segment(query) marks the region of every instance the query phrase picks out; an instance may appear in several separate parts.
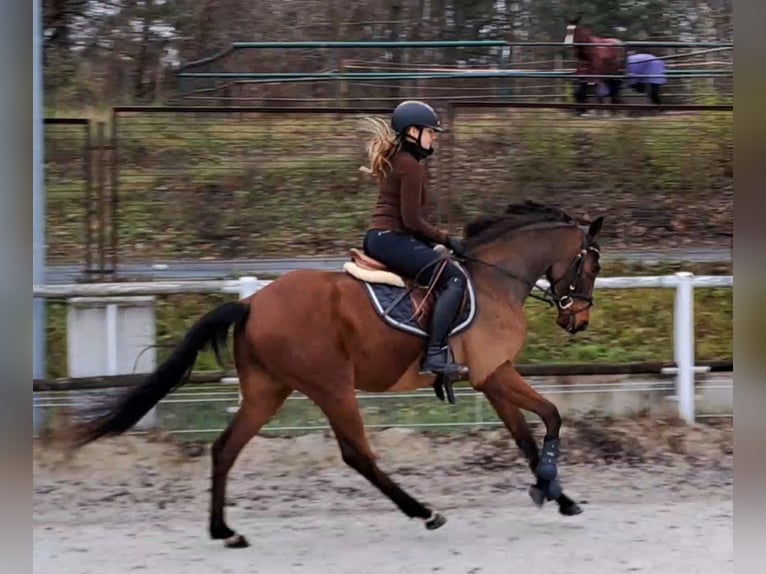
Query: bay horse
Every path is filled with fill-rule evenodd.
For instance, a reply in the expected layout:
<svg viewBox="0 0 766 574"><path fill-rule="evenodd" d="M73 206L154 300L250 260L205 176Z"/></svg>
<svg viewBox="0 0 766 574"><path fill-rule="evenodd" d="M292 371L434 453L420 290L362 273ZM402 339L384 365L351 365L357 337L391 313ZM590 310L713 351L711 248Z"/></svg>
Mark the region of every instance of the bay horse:
<svg viewBox="0 0 766 574"><path fill-rule="evenodd" d="M415 320L413 309L428 307L429 289L394 274L354 249L343 271L296 270L277 279L246 299L223 303L198 319L166 360L139 385L102 406L104 410L74 425L71 446L77 449L96 439L125 433L165 396L184 383L199 353L210 345L218 358L233 325L233 352L242 398L238 411L211 447L212 466L209 535L230 547L246 547L249 541L226 525L224 511L227 476L241 450L278 411L292 392L302 392L322 410L335 434L342 460L388 497L407 517L422 519L429 531L443 526L446 517L409 495L378 467L365 433L355 391L380 392L409 391L437 384L432 375L419 375L419 361L427 332L416 330L428 324L428 310ZM597 237L603 224L603 216L588 225L557 208L529 202L509 206L501 215L485 216L463 226L467 252L458 262L469 283L460 318L455 321L449 344L454 357L467 366L470 385L485 394L527 460L536 481L528 491L538 508L555 499L562 515L571 516L582 512L581 506L564 494L558 476L559 437L562 419L556 406L527 383L513 366L527 335L523 306L535 287L545 293L540 297L557 309L556 323L572 335L588 327L595 279L600 270ZM545 437L540 451L521 409L537 414L545 424ZM543 275L550 283L545 290L535 284Z"/></svg>
<svg viewBox="0 0 766 574"><path fill-rule="evenodd" d="M581 16L578 16L567 23L564 45L573 45L577 66L575 74L579 76L615 76L600 79L595 77L577 78L574 96L575 101L580 104L587 102L589 86L595 86L600 101L602 96L598 91L599 83L606 87L612 103L617 105L623 102L620 94L622 82L622 77L625 73L627 61L627 53L625 45L622 41L616 38L604 38L596 36L587 28L580 25ZM585 110L578 110L579 115ZM583 44L600 44L598 45L581 45Z"/></svg>

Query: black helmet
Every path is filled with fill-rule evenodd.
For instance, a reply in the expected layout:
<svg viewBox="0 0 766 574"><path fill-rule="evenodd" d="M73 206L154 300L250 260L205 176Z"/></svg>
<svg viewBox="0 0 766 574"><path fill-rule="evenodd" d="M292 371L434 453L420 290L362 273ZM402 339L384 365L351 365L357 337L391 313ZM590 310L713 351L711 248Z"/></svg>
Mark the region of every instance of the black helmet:
<svg viewBox="0 0 766 574"><path fill-rule="evenodd" d="M396 107L392 114L391 121L391 125L394 131L399 135L403 135L409 127L413 126L421 128L429 128L439 132L443 132L438 115L431 106L421 101L409 100L401 103Z"/></svg>

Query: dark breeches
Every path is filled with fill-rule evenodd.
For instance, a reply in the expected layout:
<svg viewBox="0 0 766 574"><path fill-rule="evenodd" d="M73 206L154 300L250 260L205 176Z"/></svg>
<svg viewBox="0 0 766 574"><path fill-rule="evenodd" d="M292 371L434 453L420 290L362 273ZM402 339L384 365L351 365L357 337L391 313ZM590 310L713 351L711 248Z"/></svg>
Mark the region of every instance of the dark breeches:
<svg viewBox="0 0 766 574"><path fill-rule="evenodd" d="M366 254L384 264L393 271L410 279L416 280L418 284L425 286L431 280L433 273L440 267L438 263L443 257L425 243L407 234L384 230L372 230L367 232L364 238L363 249ZM450 262L446 266L437 280L437 288L442 289L451 278L464 288L465 280L463 274L455 265Z"/></svg>

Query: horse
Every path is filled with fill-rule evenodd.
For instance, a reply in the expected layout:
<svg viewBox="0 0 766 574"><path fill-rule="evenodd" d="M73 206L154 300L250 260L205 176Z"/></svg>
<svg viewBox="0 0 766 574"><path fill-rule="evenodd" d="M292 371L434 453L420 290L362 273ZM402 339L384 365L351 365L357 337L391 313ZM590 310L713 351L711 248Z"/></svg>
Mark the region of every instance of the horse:
<svg viewBox="0 0 766 574"><path fill-rule="evenodd" d="M627 64L625 78L627 84L636 93L645 95L647 100L655 106L661 105L661 86L665 85L667 81L664 61L660 58L651 54L630 52L627 57ZM609 94L609 89L603 82L599 81L596 86L597 100L599 104L603 103L603 99Z"/></svg>
<svg viewBox="0 0 766 574"><path fill-rule="evenodd" d="M661 86L666 84L666 66L664 60L652 54L642 53L629 53L627 60L627 69L626 73L628 85L637 93L641 94L645 94L647 98L653 105L657 106L661 104L661 98L660 96Z"/></svg>
<svg viewBox="0 0 766 574"><path fill-rule="evenodd" d="M624 76L627 60L627 53L624 43L616 38L604 38L593 35L589 29L580 25L580 15L567 23L564 45L573 45L577 63L576 76ZM587 102L589 86L594 85L598 91L598 84L602 82L613 104L619 104L623 102L620 94L621 86L621 77L611 77L600 79L593 77L577 79L574 97L576 102L580 104ZM579 45L581 44L601 44L599 45ZM603 94L597 94L600 100ZM578 110L579 115L585 110Z"/></svg>
<svg viewBox="0 0 766 574"><path fill-rule="evenodd" d="M407 517L421 519L429 531L444 525L446 517L410 495L379 468L367 439L356 396L356 390L376 393L411 391L432 385L443 401L445 388L452 398L451 382L418 373L433 293L431 284L417 284L386 269L384 265L353 248L341 271L295 270L278 278L249 297L219 305L198 318L169 356L141 383L71 427L70 444L74 451L99 438L119 435L129 430L160 400L185 382L199 353L210 346L220 362L229 331L233 326L233 355L242 396L239 409L211 446L212 471L209 535L231 549L249 546L247 539L227 526L224 513L227 476L240 452L296 390L320 407L334 432L342 460L378 489ZM556 323L572 335L588 327L600 254L597 238L604 222L602 216L589 223L578 220L558 208L532 202L509 205L502 214L481 217L463 226L466 253L458 257L443 251L441 262L453 257L466 277L468 288L449 340L450 353L468 367L467 381L486 396L525 457L536 481L527 491L536 506L555 500L562 516L575 516L583 509L565 494L557 473L562 419L556 406L526 382L513 366L527 336L523 307L529 296L544 300L557 309ZM521 409L539 415L547 430L540 450ZM550 283L545 289L536 284L542 276Z"/></svg>

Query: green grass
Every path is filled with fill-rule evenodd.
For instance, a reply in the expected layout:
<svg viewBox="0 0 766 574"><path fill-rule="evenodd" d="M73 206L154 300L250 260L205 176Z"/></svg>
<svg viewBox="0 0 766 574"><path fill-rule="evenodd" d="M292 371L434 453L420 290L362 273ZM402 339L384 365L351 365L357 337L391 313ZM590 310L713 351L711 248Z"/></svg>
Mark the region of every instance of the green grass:
<svg viewBox="0 0 766 574"><path fill-rule="evenodd" d="M364 134L358 133L359 117L271 115L267 114L203 115L161 114L121 116L118 131L118 236L121 261L186 257L218 258L341 253L358 243L375 201L376 184L357 169L364 161ZM732 232L732 114L705 113L628 119L576 119L565 113L497 109L492 113L458 112L452 132L441 141L431 167L433 208L439 207L442 224L455 231L471 217L501 210L508 202L532 198L562 206L579 214L606 213L605 238L613 248L640 246L661 247L685 241L714 241ZM49 208L47 219L50 261L76 261L82 254L83 224L77 208L84 194L76 131L50 133L47 141Z"/></svg>

